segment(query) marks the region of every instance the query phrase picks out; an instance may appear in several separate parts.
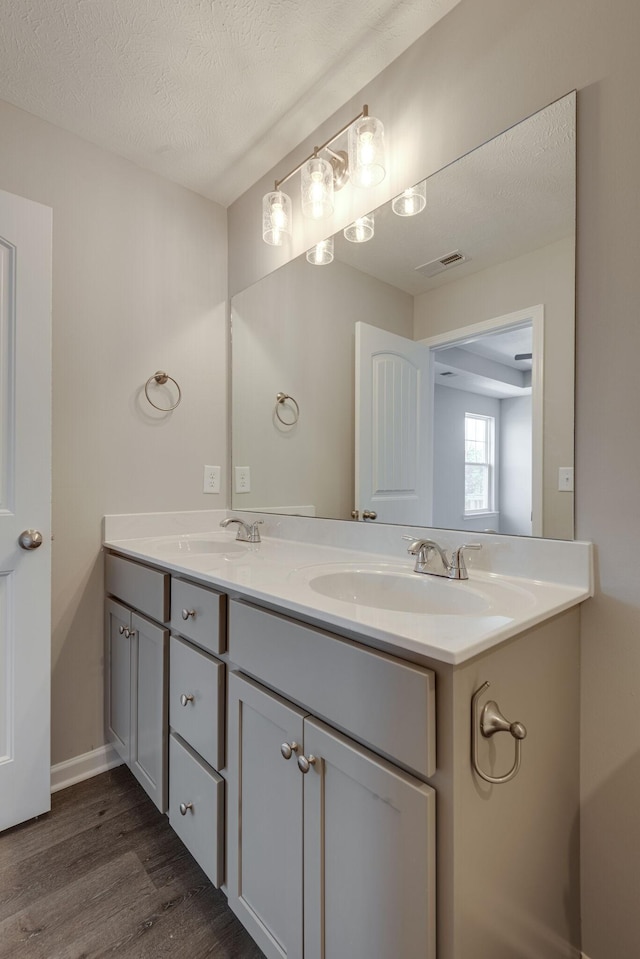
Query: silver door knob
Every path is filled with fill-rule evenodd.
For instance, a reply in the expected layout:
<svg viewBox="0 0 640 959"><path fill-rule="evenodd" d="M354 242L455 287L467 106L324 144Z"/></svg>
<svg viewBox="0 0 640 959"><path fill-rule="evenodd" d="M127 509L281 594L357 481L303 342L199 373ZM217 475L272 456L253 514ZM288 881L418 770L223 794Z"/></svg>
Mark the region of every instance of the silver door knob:
<svg viewBox="0 0 640 959"><path fill-rule="evenodd" d="M303 774L307 774L312 766L316 764L317 760L312 754L307 757L302 755L299 756L297 761L298 767Z"/></svg>
<svg viewBox="0 0 640 959"><path fill-rule="evenodd" d="M43 544L43 537L40 531L32 529L26 529L18 536L18 542L21 548L27 550L37 549Z"/></svg>
<svg viewBox="0 0 640 959"><path fill-rule="evenodd" d="M181 815L185 816L189 810L193 810L193 805L192 801L187 803L181 803L179 806L179 810Z"/></svg>
<svg viewBox="0 0 640 959"><path fill-rule="evenodd" d="M297 752L300 746L295 742L288 743L286 742L281 744L281 754L285 760L289 760L291 758L292 754Z"/></svg>
<svg viewBox="0 0 640 959"><path fill-rule="evenodd" d="M181 616L182 614L182 619L186 621L190 618L195 618L196 614L195 610L191 610L184 608L186 609L182 609Z"/></svg>
<svg viewBox="0 0 640 959"><path fill-rule="evenodd" d="M181 694L180 701L182 706L187 706L189 702L194 702L194 698L193 694Z"/></svg>

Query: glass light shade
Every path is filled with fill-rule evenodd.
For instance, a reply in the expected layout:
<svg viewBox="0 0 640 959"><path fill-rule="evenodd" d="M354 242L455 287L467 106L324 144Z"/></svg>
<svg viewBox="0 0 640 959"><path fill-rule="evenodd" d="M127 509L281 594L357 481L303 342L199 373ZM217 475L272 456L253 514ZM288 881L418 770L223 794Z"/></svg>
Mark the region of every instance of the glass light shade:
<svg viewBox="0 0 640 959"><path fill-rule="evenodd" d="M395 214L406 217L416 215L424 210L426 203L426 180L421 182L405 190L398 196L392 200L392 209Z"/></svg>
<svg viewBox="0 0 640 959"><path fill-rule="evenodd" d="M333 202L334 196L333 169L329 161L321 157L312 157L301 167L301 202L303 215L313 219L318 219L329 216L333 213L334 206Z"/></svg>
<svg viewBox="0 0 640 959"><path fill-rule="evenodd" d="M292 224L292 207L291 198L281 191L275 191L264 195L263 200L263 239L266 244L282 247L283 239L291 236Z"/></svg>
<svg viewBox="0 0 640 959"><path fill-rule="evenodd" d="M313 265L326 265L331 263L334 258L334 245L333 236L320 242L306 252L306 260Z"/></svg>
<svg viewBox="0 0 640 959"><path fill-rule="evenodd" d="M343 234L348 241L356 243L361 243L370 240L374 235L374 216L372 212L371 214L358 218L351 224L344 229Z"/></svg>
<svg viewBox="0 0 640 959"><path fill-rule="evenodd" d="M349 128L348 137L348 146L350 178L353 185L359 187L373 187L383 180L386 172L385 163L384 130L383 123L374 117L366 116L359 119Z"/></svg>

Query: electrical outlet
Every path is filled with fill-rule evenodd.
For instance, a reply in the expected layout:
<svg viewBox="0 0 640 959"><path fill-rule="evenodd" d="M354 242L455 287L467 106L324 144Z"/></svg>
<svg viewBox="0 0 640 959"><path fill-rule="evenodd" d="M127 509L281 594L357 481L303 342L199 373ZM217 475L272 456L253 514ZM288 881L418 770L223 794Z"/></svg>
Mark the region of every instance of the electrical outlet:
<svg viewBox="0 0 640 959"><path fill-rule="evenodd" d="M221 466L216 466L204 465L203 486L203 492L208 493L219 494L221 487Z"/></svg>
<svg viewBox="0 0 640 959"><path fill-rule="evenodd" d="M250 477L250 466L237 466L234 468L235 474L235 493L249 493L251 488Z"/></svg>

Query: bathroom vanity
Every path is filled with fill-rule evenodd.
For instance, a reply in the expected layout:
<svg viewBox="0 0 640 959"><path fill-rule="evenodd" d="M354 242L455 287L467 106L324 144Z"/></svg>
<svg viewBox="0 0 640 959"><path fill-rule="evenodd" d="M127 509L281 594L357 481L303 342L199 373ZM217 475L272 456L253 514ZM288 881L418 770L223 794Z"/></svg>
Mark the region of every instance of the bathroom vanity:
<svg viewBox="0 0 640 959"><path fill-rule="evenodd" d="M591 593L590 550L586 544L525 542L521 578L496 572L500 556L509 564L516 541L482 536L484 550L465 584L413 573L405 544L365 554L346 536L344 549L307 541L304 521L265 518L260 545L235 542L233 530L151 536L110 516L106 525L107 722L109 739L215 885L223 888L233 909L267 957L401 959L513 959L518 956L551 959L578 955L578 604ZM476 737L476 773L472 759L472 697L486 682L476 714L492 699L509 720L526 726L520 768L507 783L489 783L510 771L521 743L508 734ZM345 524L314 522L335 540ZM537 563L557 581L533 575ZM395 543L400 534L375 530Z"/></svg>

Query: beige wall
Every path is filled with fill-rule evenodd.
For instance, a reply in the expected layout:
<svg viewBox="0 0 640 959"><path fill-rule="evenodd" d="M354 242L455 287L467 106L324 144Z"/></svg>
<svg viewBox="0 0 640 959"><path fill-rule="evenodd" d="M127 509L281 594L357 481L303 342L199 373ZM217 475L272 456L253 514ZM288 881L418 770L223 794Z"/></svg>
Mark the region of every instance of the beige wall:
<svg viewBox="0 0 640 959"><path fill-rule="evenodd" d="M336 260L327 267L312 266L302 257L237 295L232 302L233 373L232 382L234 463L251 466L251 493L233 496L234 505L240 508L314 506L316 516L349 519L354 505L354 429L355 323L359 320L411 338L413 322L413 297ZM275 395L282 391L294 396L300 407L299 423L292 429L284 428L274 419ZM281 415L288 420L292 411L286 408Z"/></svg>
<svg viewBox="0 0 640 959"><path fill-rule="evenodd" d="M102 598L101 518L104 513L206 508L226 504L226 213L220 207L6 104L0 103L0 188L53 207L53 613L52 763L79 755L103 743ZM144 383L158 369L165 369L179 381L184 396L180 407L170 416L156 415L140 394ZM221 497L202 495L202 464L221 464L225 481Z"/></svg>
<svg viewBox="0 0 640 959"><path fill-rule="evenodd" d="M640 446L637 442L637 404L633 391L640 352L640 273L637 263L640 246L640 191L638 187L640 124L638 117L640 4L633 0L464 0L288 158L229 209L230 288L235 293L326 234L342 228L355 213L376 205L529 114L576 88L578 92L576 534L598 544L598 596L584 607L582 617L582 829L583 945L589 959L634 959L640 952L640 923L636 906L640 883L640 759L640 592L638 480L640 473ZM359 110L364 101L385 122L391 149L391 173L369 200L343 190L334 217L314 235L311 226L297 227L290 253L265 246L260 239L260 200L278 176Z"/></svg>
<svg viewBox="0 0 640 959"><path fill-rule="evenodd" d="M544 407L543 456L543 535L558 538L573 538L573 496L558 490L558 467L573 466L574 458L574 322L574 266L575 244L573 236L442 286L415 298L414 319L414 339L422 339L541 304L544 308Z"/></svg>

